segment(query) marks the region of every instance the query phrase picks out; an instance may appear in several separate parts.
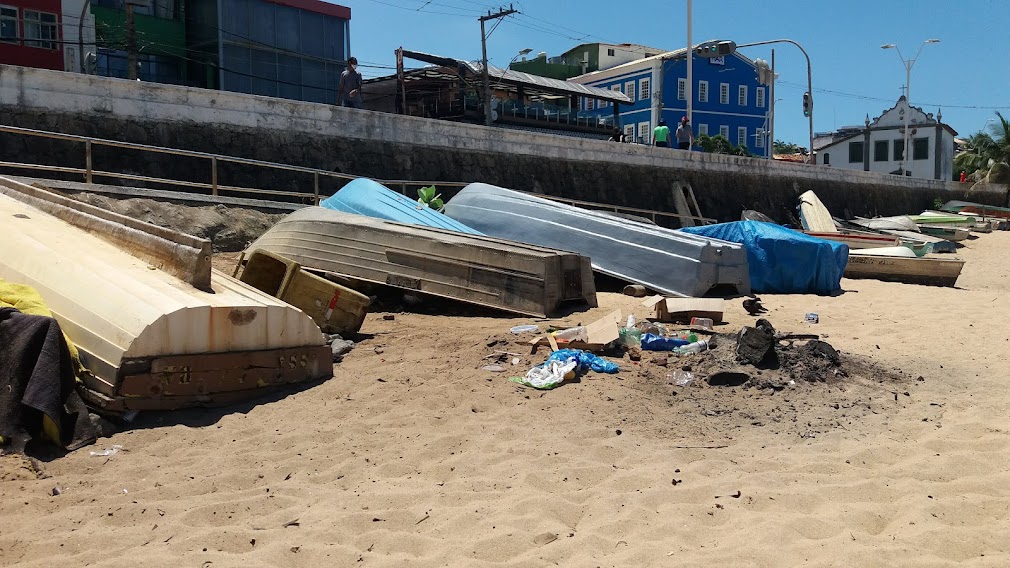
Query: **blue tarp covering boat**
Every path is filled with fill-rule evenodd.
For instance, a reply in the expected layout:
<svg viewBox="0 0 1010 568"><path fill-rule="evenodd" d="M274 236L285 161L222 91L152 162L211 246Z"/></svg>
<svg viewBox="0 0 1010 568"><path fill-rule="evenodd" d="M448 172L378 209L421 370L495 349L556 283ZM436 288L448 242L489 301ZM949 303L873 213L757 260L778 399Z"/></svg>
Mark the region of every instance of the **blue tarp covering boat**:
<svg viewBox="0 0 1010 568"><path fill-rule="evenodd" d="M812 237L774 224L755 221L740 221L706 226L685 228L681 231L745 245L747 253L751 287L755 293L805 293L830 294L841 289L840 281L848 261L848 245Z"/></svg>
<svg viewBox="0 0 1010 568"><path fill-rule="evenodd" d="M459 222L367 178L358 178L347 184L332 196L319 203L324 208L402 223L440 228L464 233L480 235L481 233Z"/></svg>

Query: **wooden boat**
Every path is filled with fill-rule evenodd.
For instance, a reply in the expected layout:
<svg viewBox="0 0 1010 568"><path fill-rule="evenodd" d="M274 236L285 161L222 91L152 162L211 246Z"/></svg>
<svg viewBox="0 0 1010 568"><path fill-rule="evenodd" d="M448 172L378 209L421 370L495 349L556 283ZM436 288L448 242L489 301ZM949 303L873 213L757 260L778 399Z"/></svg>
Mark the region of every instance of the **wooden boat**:
<svg viewBox="0 0 1010 568"><path fill-rule="evenodd" d="M851 254L844 273L844 277L856 279L874 279L886 281L937 286L954 286L965 262L959 259L914 258Z"/></svg>
<svg viewBox="0 0 1010 568"><path fill-rule="evenodd" d="M833 232L802 231L807 235L828 240L844 243L852 250L893 246L900 246L901 240L895 236L880 235L865 233L854 233L839 231Z"/></svg>
<svg viewBox="0 0 1010 568"><path fill-rule="evenodd" d="M109 411L164 409L227 403L259 395L271 387L332 376L332 356L317 325L305 313L209 267L209 259L194 258L211 243L106 212L94 217L89 206L4 178L0 180L0 278L36 288L69 338L77 345L87 371L82 378L86 401ZM184 280L157 268L161 265L190 275ZM48 213L25 202L45 203ZM207 284L203 290L193 287L192 280Z"/></svg>
<svg viewBox="0 0 1010 568"><path fill-rule="evenodd" d="M933 211L928 210L919 215L910 215L909 217L918 224L922 225L941 226L970 227L974 225L977 221L974 217L970 216Z"/></svg>
<svg viewBox="0 0 1010 568"><path fill-rule="evenodd" d="M869 219L867 218L857 217L850 222L860 226L876 230L898 230L919 233L919 228L915 221L908 216L893 216L889 217L880 217Z"/></svg>
<svg viewBox="0 0 1010 568"><path fill-rule="evenodd" d="M448 230L403 224L316 207L307 207L288 215L248 247L246 254L261 250L293 260L305 268L363 281L439 296L527 315L542 316L553 313L567 303L597 305L595 286L589 258L573 253L478 235L470 235Z"/></svg>
<svg viewBox="0 0 1010 568"><path fill-rule="evenodd" d="M942 212L974 215L983 218L992 218L1010 220L1010 208L999 207L970 202L958 201L947 201L941 208Z"/></svg>
<svg viewBox="0 0 1010 568"><path fill-rule="evenodd" d="M370 179L360 178L351 181L332 196L322 201L320 206L342 212L368 216L395 222L439 228L472 234L480 233L445 215L396 192Z"/></svg>
<svg viewBox="0 0 1010 568"><path fill-rule="evenodd" d="M799 196L799 212L800 220L804 230L819 232L837 232L837 229L829 212L813 191L807 191Z"/></svg>
<svg viewBox="0 0 1010 568"><path fill-rule="evenodd" d="M486 184L474 183L464 188L445 205L447 215L488 235L574 251L590 256L595 270L668 295L699 297L716 289L745 294L751 292L746 250L740 245L674 230L632 222L609 215Z"/></svg>
<svg viewBox="0 0 1010 568"><path fill-rule="evenodd" d="M890 246L892 247L868 248L862 249L850 252L850 256L854 255L859 256L884 256L902 258L916 258L915 253L909 248L901 246Z"/></svg>
<svg viewBox="0 0 1010 568"><path fill-rule="evenodd" d="M941 238L953 242L957 242L965 240L970 236L970 231L966 228L951 226L943 226L924 224L918 224L919 229L922 234Z"/></svg>

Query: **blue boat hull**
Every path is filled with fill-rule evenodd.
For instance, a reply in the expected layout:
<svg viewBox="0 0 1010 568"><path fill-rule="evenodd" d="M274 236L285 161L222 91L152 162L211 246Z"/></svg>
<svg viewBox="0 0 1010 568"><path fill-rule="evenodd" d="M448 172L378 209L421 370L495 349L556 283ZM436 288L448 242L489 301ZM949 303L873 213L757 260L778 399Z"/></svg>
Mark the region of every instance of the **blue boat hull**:
<svg viewBox="0 0 1010 568"><path fill-rule="evenodd" d="M372 180L364 178L352 180L335 194L319 203L322 207L342 212L355 214L407 224L425 226L455 231L468 234L480 235L481 233L443 214L395 192Z"/></svg>

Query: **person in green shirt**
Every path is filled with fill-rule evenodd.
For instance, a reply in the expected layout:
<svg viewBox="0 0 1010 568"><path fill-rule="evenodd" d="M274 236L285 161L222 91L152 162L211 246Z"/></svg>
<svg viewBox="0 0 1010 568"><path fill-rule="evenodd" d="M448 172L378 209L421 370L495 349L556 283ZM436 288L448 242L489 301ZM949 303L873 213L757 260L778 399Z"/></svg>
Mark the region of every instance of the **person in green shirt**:
<svg viewBox="0 0 1010 568"><path fill-rule="evenodd" d="M657 127L654 129L653 142L654 146L661 147L670 147L670 130L664 120L660 120Z"/></svg>

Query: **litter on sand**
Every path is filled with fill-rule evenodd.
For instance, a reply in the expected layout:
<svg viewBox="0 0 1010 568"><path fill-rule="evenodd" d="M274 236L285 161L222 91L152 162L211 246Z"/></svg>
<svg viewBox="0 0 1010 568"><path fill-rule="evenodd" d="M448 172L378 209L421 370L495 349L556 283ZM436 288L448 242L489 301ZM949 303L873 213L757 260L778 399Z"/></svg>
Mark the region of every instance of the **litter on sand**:
<svg viewBox="0 0 1010 568"><path fill-rule="evenodd" d="M511 381L538 389L553 389L567 378L574 378L575 375L588 369L598 372L613 374L619 371L619 365L588 352L572 349L562 349L552 353L543 364L533 367L523 378L513 377Z"/></svg>

